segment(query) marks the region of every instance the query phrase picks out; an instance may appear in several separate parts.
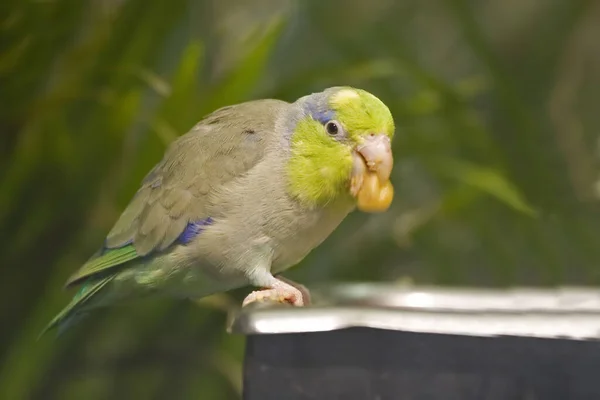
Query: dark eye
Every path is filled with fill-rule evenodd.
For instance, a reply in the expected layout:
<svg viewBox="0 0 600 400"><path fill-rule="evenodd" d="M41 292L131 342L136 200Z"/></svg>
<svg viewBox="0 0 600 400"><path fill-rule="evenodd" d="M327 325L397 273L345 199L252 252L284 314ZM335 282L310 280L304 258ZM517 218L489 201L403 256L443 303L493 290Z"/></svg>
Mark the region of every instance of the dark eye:
<svg viewBox="0 0 600 400"><path fill-rule="evenodd" d="M333 135L337 135L341 130L341 128L338 122L336 121L330 121L326 123L325 127L328 134Z"/></svg>

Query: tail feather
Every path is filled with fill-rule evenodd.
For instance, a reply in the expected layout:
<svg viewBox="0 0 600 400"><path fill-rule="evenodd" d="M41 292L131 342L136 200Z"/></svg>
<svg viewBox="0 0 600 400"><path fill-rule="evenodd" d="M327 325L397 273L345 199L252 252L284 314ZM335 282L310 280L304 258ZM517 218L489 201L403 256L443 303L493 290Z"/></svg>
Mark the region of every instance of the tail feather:
<svg viewBox="0 0 600 400"><path fill-rule="evenodd" d="M98 280L95 279L85 283L80 290L66 307L49 322L39 335L38 339L51 330L55 328L58 330L58 334L61 334L65 329L79 321L86 315L84 305L89 304L90 299L96 295L102 288L114 278L114 274Z"/></svg>

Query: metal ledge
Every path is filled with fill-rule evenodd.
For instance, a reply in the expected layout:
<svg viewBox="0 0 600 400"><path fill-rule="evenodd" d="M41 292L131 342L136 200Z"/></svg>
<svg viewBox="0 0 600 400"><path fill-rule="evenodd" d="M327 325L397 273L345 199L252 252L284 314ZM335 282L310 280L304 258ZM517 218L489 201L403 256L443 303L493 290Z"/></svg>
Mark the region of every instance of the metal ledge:
<svg viewBox="0 0 600 400"><path fill-rule="evenodd" d="M311 291L314 301L310 307L299 308L278 304L255 304L230 314L229 332L241 334L275 334L328 331L354 327L364 327L413 332L451 334L473 336L499 336L503 335L546 338L565 338L577 340L600 339L600 290L588 288L562 288L551 290L516 288L505 290L493 290L427 287L413 287L375 284L346 284L319 288Z"/></svg>

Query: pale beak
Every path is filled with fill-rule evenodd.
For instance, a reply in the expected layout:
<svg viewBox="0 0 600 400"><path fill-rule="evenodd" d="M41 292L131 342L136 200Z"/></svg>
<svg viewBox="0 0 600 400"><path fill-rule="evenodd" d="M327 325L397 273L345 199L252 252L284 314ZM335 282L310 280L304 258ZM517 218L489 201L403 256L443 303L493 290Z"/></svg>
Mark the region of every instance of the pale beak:
<svg viewBox="0 0 600 400"><path fill-rule="evenodd" d="M391 148L391 140L386 134L378 134L367 136L364 142L356 147L356 150L364 160L367 168L371 171L376 173L381 183L383 183L389 180L393 166L393 158Z"/></svg>

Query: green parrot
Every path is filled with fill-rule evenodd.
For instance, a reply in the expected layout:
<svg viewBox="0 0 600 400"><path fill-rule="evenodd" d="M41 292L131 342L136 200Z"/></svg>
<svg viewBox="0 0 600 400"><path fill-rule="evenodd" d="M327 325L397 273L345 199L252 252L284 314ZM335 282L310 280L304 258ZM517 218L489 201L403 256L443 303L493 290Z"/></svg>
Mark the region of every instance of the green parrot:
<svg viewBox="0 0 600 400"><path fill-rule="evenodd" d="M80 289L73 299L48 325L44 331L57 327L61 330L92 310L134 298L154 294L196 299L216 293L248 285L262 288L247 295L242 305L270 298L302 307L308 301L306 293L298 285L276 276L300 261L326 238L357 205L357 199L366 171L376 175L381 182L388 182L393 164L391 141L395 131L393 118L387 106L375 96L363 90L349 87L332 87L321 92L302 97L293 103L270 99L251 101L221 108L207 116L168 147L163 158L145 177L139 189L106 238L102 247L67 281L67 286L79 285Z"/></svg>

